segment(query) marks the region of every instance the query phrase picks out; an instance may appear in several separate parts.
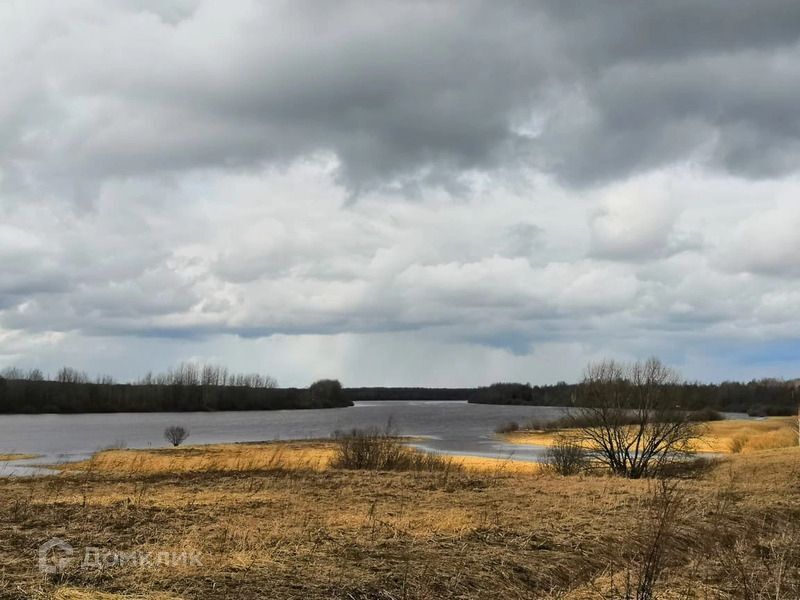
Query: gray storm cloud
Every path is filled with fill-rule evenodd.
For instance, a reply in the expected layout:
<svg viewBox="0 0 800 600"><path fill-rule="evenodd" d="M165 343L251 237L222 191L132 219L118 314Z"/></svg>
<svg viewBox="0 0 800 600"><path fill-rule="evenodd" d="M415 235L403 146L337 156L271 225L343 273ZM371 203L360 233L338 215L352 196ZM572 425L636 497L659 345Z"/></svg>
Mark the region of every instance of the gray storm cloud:
<svg viewBox="0 0 800 600"><path fill-rule="evenodd" d="M281 163L317 150L336 154L342 181L355 190L405 180L453 178L466 171L530 164L575 185L603 181L695 157L710 166L754 178L792 172L798 166L798 45L800 9L795 2L667 2L648 7L622 2L491 3L472 1L463 3L421 2L338 3L334 6L313 2L224 3L63 2L56 8L35 1L4 8L4 71L9 85L0 103L4 181L35 187L43 180L84 191L102 178Z"/></svg>

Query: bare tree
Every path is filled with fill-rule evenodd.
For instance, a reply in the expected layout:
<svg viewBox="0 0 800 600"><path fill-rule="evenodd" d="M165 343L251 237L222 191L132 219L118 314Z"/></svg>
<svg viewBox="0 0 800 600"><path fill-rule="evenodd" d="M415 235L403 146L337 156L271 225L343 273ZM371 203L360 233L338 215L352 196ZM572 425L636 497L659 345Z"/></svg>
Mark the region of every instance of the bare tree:
<svg viewBox="0 0 800 600"><path fill-rule="evenodd" d="M175 447L179 446L182 443L189 437L189 430L181 426L174 425L167 427L164 431L164 438Z"/></svg>
<svg viewBox="0 0 800 600"><path fill-rule="evenodd" d="M63 383L89 383L89 376L85 373L69 367L64 367L59 370L56 377L56 381Z"/></svg>
<svg viewBox="0 0 800 600"><path fill-rule="evenodd" d="M29 370L26 377L30 381L44 381L45 377L41 370L37 368L32 368L34 369Z"/></svg>
<svg viewBox="0 0 800 600"><path fill-rule="evenodd" d="M690 421L687 412L678 408L680 380L678 374L655 358L626 365L611 360L589 365L580 389L583 406L573 415L579 437L592 454L616 474L630 478L639 478L651 474L667 462L681 460L690 452L692 442L699 435L699 425Z"/></svg>

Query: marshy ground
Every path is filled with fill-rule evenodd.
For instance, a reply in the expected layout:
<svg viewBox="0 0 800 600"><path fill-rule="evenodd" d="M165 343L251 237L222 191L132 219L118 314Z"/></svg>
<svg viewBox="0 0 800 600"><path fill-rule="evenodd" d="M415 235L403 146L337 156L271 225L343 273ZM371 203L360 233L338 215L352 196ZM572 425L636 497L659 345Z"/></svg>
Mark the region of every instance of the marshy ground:
<svg viewBox="0 0 800 600"><path fill-rule="evenodd" d="M121 599L236 598L385 599L492 598L624 598L625 583L634 577L653 533L657 484L651 480L627 480L601 475L561 477L541 472L535 465L477 459L458 459L451 468L435 472L375 472L330 468L334 445L323 441L208 446L149 451L111 450L51 477L0 479L0 598ZM799 447L742 452L723 459L699 477L677 481L680 509L676 511L656 588L660 598L799 598L800 594L800 453ZM187 552L198 555L202 564L144 565L112 564L102 568L82 568L82 549L89 547L139 556ZM40 574L36 549L53 536L69 542L78 556L58 574Z"/></svg>

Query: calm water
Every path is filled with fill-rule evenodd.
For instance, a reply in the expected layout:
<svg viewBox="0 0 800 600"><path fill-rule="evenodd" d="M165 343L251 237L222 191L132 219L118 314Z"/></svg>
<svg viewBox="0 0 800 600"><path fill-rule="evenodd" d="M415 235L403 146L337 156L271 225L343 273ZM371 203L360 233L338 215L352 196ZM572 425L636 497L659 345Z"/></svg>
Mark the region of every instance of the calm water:
<svg viewBox="0 0 800 600"><path fill-rule="evenodd" d="M187 443L200 444L227 442L279 440L329 437L334 431L384 425L391 419L394 428L400 435L425 436L425 441L417 445L426 451L525 460L538 460L544 451L536 447L504 444L495 439L493 433L498 425L512 420L523 423L532 418L552 419L564 415L565 408L476 405L460 401L388 401L384 402L357 402L354 407L318 410L171 413L142 413L59 415L0 415L0 453L33 453L43 455L35 460L0 464L0 475L34 473L33 465L80 460L101 449L110 447L155 448L167 446L162 436L165 426L176 424L190 428L191 434Z"/></svg>
<svg viewBox="0 0 800 600"><path fill-rule="evenodd" d="M394 429L401 435L426 436L426 441L418 445L428 451L533 460L540 456L540 449L504 444L493 438L493 431L499 424L512 420L523 422L533 417L554 419L564 413L562 408L475 405L460 401L387 401L383 402L357 402L354 407L318 410L222 412L92 414L70 415L0 415L0 453L35 453L43 456L33 461L18 461L0 465L0 474L28 474L32 465L80 460L101 449L116 446L132 448L155 448L167 446L161 434L166 426L176 423L188 427L192 433L187 443L198 444L228 442L328 438L334 431L384 425L391 419Z"/></svg>

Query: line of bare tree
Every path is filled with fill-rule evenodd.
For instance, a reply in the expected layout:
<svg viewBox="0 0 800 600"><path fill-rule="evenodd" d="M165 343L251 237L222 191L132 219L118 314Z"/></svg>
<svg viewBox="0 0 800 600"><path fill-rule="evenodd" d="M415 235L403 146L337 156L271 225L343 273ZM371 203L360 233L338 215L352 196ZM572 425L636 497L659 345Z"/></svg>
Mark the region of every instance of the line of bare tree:
<svg viewBox="0 0 800 600"><path fill-rule="evenodd" d="M272 376L256 373L232 373L224 366L209 364L201 364L186 362L163 373L148 373L143 377L133 382L134 385L166 385L227 386L257 388L278 388L277 381ZM116 383L112 377L107 375L97 376L94 380L84 371L65 366L58 370L54 377L48 377L38 368L26 370L15 367L9 367L0 371L0 378L8 380L33 381L50 381L79 384L93 383L111 385Z"/></svg>
<svg viewBox="0 0 800 600"><path fill-rule="evenodd" d="M135 383L142 385L192 385L215 386L228 386L258 388L277 388L277 382L272 376L255 373L232 373L224 366L208 364L183 363L177 367L166 372L157 374L149 373Z"/></svg>
<svg viewBox="0 0 800 600"><path fill-rule="evenodd" d="M307 388L278 388L275 379L267 375L231 373L224 367L186 363L162 375L149 375L134 383L119 384L108 377L101 377L92 382L85 373L69 368L61 369L53 379L48 379L39 371L5 370L0 377L0 413L71 413L251 410L269 410L303 408L322 408L348 406L353 404L345 395L338 381L324 380Z"/></svg>

